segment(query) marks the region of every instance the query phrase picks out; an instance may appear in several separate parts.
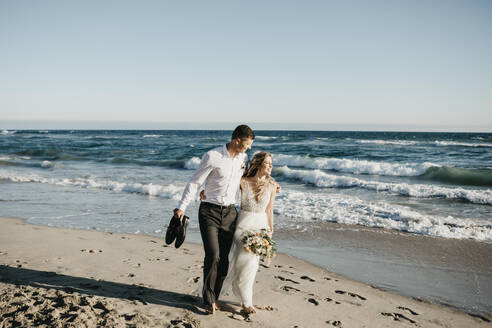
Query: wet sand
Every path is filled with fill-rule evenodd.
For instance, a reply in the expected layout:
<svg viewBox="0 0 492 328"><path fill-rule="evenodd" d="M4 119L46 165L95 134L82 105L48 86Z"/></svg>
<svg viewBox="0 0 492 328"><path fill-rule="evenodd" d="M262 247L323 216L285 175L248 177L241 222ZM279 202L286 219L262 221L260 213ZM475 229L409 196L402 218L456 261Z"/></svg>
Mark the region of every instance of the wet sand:
<svg viewBox="0 0 492 328"><path fill-rule="evenodd" d="M334 274L326 270L291 256L280 254L269 267L261 266L256 281L254 298L258 313L248 316L241 314L239 304L231 295L221 299L222 310L213 316L205 313L196 294L201 278L203 251L201 245L186 243L179 249L165 246L162 239L150 236L117 234L29 225L20 220L1 218L0 223L0 326L89 327L97 326L120 327L353 327L491 327L490 316L471 315L453 308L424 302L378 289Z"/></svg>
<svg viewBox="0 0 492 328"><path fill-rule="evenodd" d="M470 240L440 238L359 226L350 226L323 222L313 224L311 234L313 239L309 241L299 239L294 231L276 234L277 239L284 251L344 276L376 286L380 288L413 297L438 303L451 305L466 311L477 313L492 313L492 244Z"/></svg>

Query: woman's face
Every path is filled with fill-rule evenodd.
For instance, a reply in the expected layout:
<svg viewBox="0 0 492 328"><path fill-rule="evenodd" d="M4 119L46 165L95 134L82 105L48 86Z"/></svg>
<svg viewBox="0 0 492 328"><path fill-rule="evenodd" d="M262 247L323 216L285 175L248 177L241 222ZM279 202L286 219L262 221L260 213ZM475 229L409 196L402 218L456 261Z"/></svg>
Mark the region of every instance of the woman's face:
<svg viewBox="0 0 492 328"><path fill-rule="evenodd" d="M259 170L262 174L271 175L271 173L273 166L272 159L270 156L266 156L261 165L259 169Z"/></svg>

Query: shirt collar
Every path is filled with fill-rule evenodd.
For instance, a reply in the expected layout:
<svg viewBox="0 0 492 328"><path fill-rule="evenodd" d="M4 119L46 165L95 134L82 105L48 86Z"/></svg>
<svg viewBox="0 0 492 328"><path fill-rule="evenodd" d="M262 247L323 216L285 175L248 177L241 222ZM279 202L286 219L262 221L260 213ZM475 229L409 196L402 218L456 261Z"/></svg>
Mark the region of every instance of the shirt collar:
<svg viewBox="0 0 492 328"><path fill-rule="evenodd" d="M227 148L227 144L225 144L222 149L223 153L223 155L227 157L232 158L232 157L228 151Z"/></svg>
<svg viewBox="0 0 492 328"><path fill-rule="evenodd" d="M222 148L223 155L229 158L233 159L237 159L241 158L241 153L239 153L234 157L231 156L227 149L227 144L225 144Z"/></svg>

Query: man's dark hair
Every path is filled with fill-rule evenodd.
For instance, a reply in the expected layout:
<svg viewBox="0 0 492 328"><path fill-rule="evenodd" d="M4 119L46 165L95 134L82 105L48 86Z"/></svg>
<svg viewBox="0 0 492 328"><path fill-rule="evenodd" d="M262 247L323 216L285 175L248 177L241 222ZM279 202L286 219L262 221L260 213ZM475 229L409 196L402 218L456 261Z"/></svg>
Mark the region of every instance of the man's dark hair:
<svg viewBox="0 0 492 328"><path fill-rule="evenodd" d="M253 130L250 127L246 125L240 125L236 127L232 134L231 140L232 139L241 138L241 139L245 138L249 138L254 139L255 137Z"/></svg>

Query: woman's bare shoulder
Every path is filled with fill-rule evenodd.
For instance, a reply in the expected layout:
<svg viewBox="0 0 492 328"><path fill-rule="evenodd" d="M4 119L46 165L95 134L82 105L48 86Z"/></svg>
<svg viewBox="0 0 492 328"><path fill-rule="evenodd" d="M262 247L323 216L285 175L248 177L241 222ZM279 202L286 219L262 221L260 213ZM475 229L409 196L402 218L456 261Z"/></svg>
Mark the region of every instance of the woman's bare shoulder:
<svg viewBox="0 0 492 328"><path fill-rule="evenodd" d="M276 193L280 191L280 186L276 180L272 177L270 177L270 186L273 190Z"/></svg>
<svg viewBox="0 0 492 328"><path fill-rule="evenodd" d="M240 185L243 186L244 186L245 183L250 183L251 178L245 177L241 177L240 181Z"/></svg>

